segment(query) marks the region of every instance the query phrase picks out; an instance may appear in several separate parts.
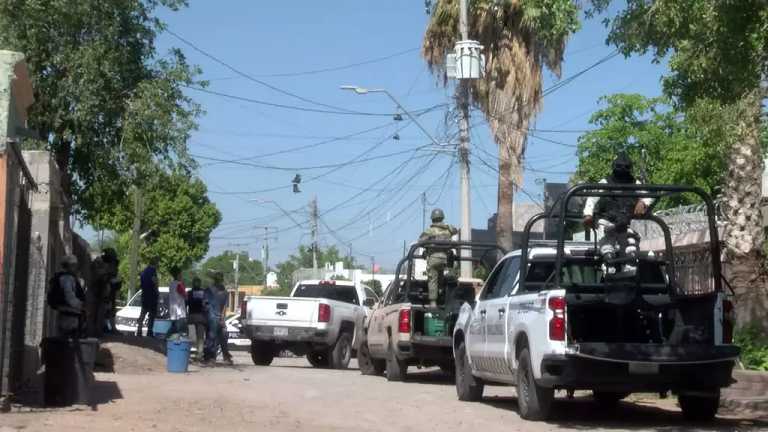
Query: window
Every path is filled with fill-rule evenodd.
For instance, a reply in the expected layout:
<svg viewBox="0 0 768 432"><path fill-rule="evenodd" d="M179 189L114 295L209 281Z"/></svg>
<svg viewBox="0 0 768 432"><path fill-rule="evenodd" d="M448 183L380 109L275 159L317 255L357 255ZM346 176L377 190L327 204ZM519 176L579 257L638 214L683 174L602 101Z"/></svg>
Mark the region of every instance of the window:
<svg viewBox="0 0 768 432"><path fill-rule="evenodd" d="M379 300L378 296L377 296L373 290L369 288L365 288L364 290L365 292L366 298L372 298L376 301L378 302Z"/></svg>
<svg viewBox="0 0 768 432"><path fill-rule="evenodd" d="M309 284L307 285L299 285L294 294L294 297L315 298L322 298L339 301L356 305L360 304L355 287L344 285L321 284L323 285L313 284Z"/></svg>
<svg viewBox="0 0 768 432"><path fill-rule="evenodd" d="M507 259L498 266L488 279L485 289L480 300L487 300L508 295L514 287L519 269L520 261L520 256L515 256Z"/></svg>
<svg viewBox="0 0 768 432"><path fill-rule="evenodd" d="M498 297L509 296L517 285L520 262L520 256L516 256L508 259L508 261L503 272L500 290Z"/></svg>

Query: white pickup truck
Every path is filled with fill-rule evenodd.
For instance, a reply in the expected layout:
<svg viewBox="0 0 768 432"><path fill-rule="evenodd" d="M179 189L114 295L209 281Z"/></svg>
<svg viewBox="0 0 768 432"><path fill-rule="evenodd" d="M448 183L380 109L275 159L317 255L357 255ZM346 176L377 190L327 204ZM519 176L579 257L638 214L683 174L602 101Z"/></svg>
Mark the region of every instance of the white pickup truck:
<svg viewBox="0 0 768 432"><path fill-rule="evenodd" d="M297 283L289 297L248 296L241 306L241 319L245 333L251 340L251 353L254 364L264 366L269 365L282 350L288 350L299 356L304 355L314 367L329 367L342 370L347 367L357 348L359 339L358 333L362 331L367 309L379 300L369 287L346 281L322 280L305 280Z"/></svg>
<svg viewBox="0 0 768 432"><path fill-rule="evenodd" d="M457 393L460 400L473 401L481 399L485 382L516 385L520 416L530 420L542 420L550 416L555 390L590 390L597 403L611 407L633 392L676 393L684 416L690 420L711 420L718 412L720 389L732 384L731 372L740 350L732 344L733 319L731 304L722 288L719 261L720 256L715 223L710 223L711 273L702 275L707 290L690 290L677 281L669 230L662 219L647 214L646 219L662 225L666 234L666 250L640 253L636 259L637 271L631 279L615 280L608 276L597 243L564 241L564 228L558 240L528 245L528 235L524 235L523 248L506 255L492 271L475 303L462 305L453 333ZM646 190L664 193L681 189L699 194L713 210L709 197L699 190L673 186L643 186ZM528 222L526 233L536 219L558 218L565 227L566 216L541 214ZM569 196L591 187L607 189L605 185L575 186ZM638 193L624 186L623 194ZM578 214L568 218L574 221L580 220Z"/></svg>

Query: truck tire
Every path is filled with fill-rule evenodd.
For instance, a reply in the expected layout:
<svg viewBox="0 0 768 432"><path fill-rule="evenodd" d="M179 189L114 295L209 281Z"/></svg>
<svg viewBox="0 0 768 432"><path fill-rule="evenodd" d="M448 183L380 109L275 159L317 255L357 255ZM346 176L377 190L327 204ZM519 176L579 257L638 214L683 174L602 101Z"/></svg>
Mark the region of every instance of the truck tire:
<svg viewBox="0 0 768 432"><path fill-rule="evenodd" d="M251 355L253 363L258 366L269 366L272 362L275 356L275 349L271 343L252 340L251 347Z"/></svg>
<svg viewBox="0 0 768 432"><path fill-rule="evenodd" d="M396 356L394 348L390 342L387 354L386 363L386 377L387 381L405 381L407 373L407 363Z"/></svg>
<svg viewBox="0 0 768 432"><path fill-rule="evenodd" d="M593 391L592 394L593 399L600 405L605 408L612 408L616 407L621 400L629 396L629 393L623 392L613 392Z"/></svg>
<svg viewBox="0 0 768 432"><path fill-rule="evenodd" d="M314 351L307 354L306 357L310 364L315 368L329 368L329 357L327 352Z"/></svg>
<svg viewBox="0 0 768 432"><path fill-rule="evenodd" d="M455 372L455 380L458 399L462 401L467 401L474 402L482 400L484 388L484 384L480 379L473 376L471 371L466 352L465 342L461 341L456 349Z"/></svg>
<svg viewBox="0 0 768 432"><path fill-rule="evenodd" d="M351 359L352 349L352 335L348 332L343 332L338 338L334 346L330 352L330 367L333 369L346 369L348 366Z"/></svg>
<svg viewBox="0 0 768 432"><path fill-rule="evenodd" d="M678 395L678 401L685 419L691 421L710 421L714 419L718 410L720 402L720 393L718 389L715 395L710 396L696 395L690 395L682 394Z"/></svg>
<svg viewBox="0 0 768 432"><path fill-rule="evenodd" d="M545 420L549 417L554 396L554 390L537 385L535 381L528 348L523 348L518 357L517 379L516 390L518 397L519 415L525 419L535 421L541 421Z"/></svg>
<svg viewBox="0 0 768 432"><path fill-rule="evenodd" d="M362 375L380 376L384 373L386 366L385 361L371 357L368 345L366 340L363 340L358 351L358 365Z"/></svg>

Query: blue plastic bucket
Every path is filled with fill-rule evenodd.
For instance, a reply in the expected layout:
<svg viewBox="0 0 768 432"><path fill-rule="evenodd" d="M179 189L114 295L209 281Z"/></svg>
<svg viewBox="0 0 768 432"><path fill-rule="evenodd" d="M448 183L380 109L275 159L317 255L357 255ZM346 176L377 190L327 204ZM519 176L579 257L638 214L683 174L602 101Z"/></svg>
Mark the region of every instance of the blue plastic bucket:
<svg viewBox="0 0 768 432"><path fill-rule="evenodd" d="M183 373L187 372L190 356L191 344L189 340L185 339L179 339L177 340L168 340L167 345L167 371L174 373Z"/></svg>

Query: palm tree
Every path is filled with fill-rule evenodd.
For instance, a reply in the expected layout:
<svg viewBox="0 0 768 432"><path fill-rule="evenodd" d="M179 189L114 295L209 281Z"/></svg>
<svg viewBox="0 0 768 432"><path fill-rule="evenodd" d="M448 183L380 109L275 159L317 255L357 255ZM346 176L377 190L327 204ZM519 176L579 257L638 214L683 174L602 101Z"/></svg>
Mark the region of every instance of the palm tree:
<svg viewBox="0 0 768 432"><path fill-rule="evenodd" d="M498 147L498 163L499 177L498 190L497 243L508 249L512 249L512 204L516 187L521 183L528 125L542 106L542 70L545 66L559 77L567 38L578 29L578 8L572 0L546 0L535 2L519 0L469 0L470 38L479 41L485 48L486 64L484 77L471 85L471 100L486 116ZM434 7L423 41L422 54L434 74L446 85L445 70L446 53L452 51L458 38L459 0L439 0Z"/></svg>

